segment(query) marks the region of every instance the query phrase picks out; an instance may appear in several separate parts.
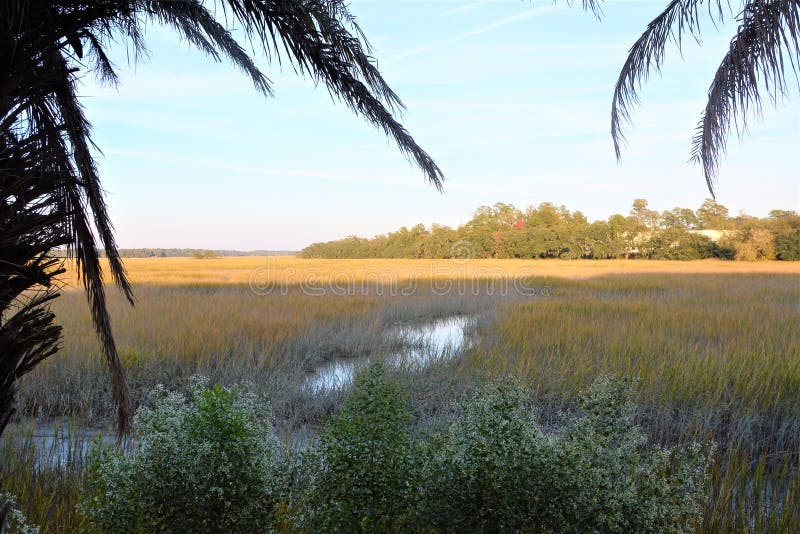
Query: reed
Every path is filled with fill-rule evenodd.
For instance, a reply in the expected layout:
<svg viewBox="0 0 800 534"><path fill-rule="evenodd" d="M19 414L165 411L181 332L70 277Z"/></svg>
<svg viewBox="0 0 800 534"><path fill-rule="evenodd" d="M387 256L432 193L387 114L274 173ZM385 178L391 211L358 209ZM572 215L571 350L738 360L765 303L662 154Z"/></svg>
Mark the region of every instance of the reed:
<svg viewBox="0 0 800 534"><path fill-rule="evenodd" d="M43 533L67 534L75 532L80 526L81 518L76 507L80 495L84 473L84 454L92 438L81 422L55 420L47 424L35 424L31 421L8 427L0 441L0 490L14 494L30 525L38 525Z"/></svg>
<svg viewBox="0 0 800 534"><path fill-rule="evenodd" d="M146 393L156 382L180 389L189 375L202 374L223 385L248 380L272 400L280 431L288 435L324 422L342 401L342 392L312 394L302 386L307 372L329 359L385 355L396 349L382 334L390 326L464 314L477 317L470 345L450 360L438 362L420 372L397 372L420 417L433 423L448 415L450 404L487 379L511 374L523 378L538 391L543 419L554 421L596 377L605 373L636 378L638 417L653 443L679 444L697 440L714 440L718 451L712 470L713 495L702 528L709 532L730 530L781 531L800 523L800 265L792 262L721 262L510 260L304 260L286 257L213 259L163 258L125 260L136 289L137 305L131 309L115 291L108 293L113 325L136 402L147 403ZM82 293L69 287L53 306L66 330L62 350L25 379L21 397L22 414L48 420L65 415L100 425L112 415L105 371ZM56 513L30 496L35 517Z"/></svg>

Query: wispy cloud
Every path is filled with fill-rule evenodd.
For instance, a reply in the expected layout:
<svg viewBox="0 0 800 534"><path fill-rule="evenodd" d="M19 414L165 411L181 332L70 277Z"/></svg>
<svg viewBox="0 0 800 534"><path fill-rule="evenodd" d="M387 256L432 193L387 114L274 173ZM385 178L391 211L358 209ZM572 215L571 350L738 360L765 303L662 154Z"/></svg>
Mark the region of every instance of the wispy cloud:
<svg viewBox="0 0 800 534"><path fill-rule="evenodd" d="M562 9L560 6L553 5L549 6L541 6L532 8L521 13L505 17L485 25L466 32L460 33L439 41L413 49L392 58L386 63L392 65L409 58L448 47L476 36L491 32L514 23L536 17L550 14Z"/></svg>
<svg viewBox="0 0 800 534"><path fill-rule="evenodd" d="M351 173L336 173L310 168L272 168L253 165L241 165L210 159L203 159L175 156L157 152L127 150L111 148L103 151L106 156L127 158L207 169L211 169L232 172L252 176L265 176L277 178L305 178L397 186L417 188L428 188L427 184L421 181L413 170L409 173L409 177L380 174L355 170Z"/></svg>
<svg viewBox="0 0 800 534"><path fill-rule="evenodd" d="M229 171L241 173L254 174L266 176L297 177L326 178L336 178L334 174L313 169L273 169L250 165L231 164L214 160L183 157L148 151L135 151L124 149L116 149L112 148L103 151L108 156L120 156L134 159L183 165Z"/></svg>
<svg viewBox="0 0 800 534"><path fill-rule="evenodd" d="M496 0L477 0L448 10L441 14L444 16L450 16L458 14L465 13L472 11L480 7L498 1Z"/></svg>
<svg viewBox="0 0 800 534"><path fill-rule="evenodd" d="M665 0L605 0L603 23L580 10L580 2L563 0L424 0L413 3L381 0L352 0L353 11L374 43L381 70L409 107L402 121L446 173L445 193L441 196L397 150L391 141L340 104L332 105L326 88L296 74L289 62L270 62L258 51L255 58L274 82L276 99L265 99L256 93L247 77L227 64L218 65L157 24L147 29L151 58L130 65L123 45L113 51L123 81L118 91L100 87L88 76L80 93L104 156L100 161L121 240L128 246L166 245L218 248L295 248L312 241L352 234L369 235L422 221L460 224L479 205L508 200L519 207L548 200L584 211L590 219L628 210L631 198L650 198L654 209L699 205L707 194L701 170L687 163L691 138L707 97L706 89L727 46L735 21L708 33L701 46L687 43L684 58L671 46L664 78L654 76L642 91L643 105L625 131L630 143L617 164L609 133L609 108L614 85L629 48ZM800 199L796 176L800 114L790 103L775 110L768 105L740 144L734 134L720 173L719 198L732 210L764 215L772 208L797 209Z"/></svg>

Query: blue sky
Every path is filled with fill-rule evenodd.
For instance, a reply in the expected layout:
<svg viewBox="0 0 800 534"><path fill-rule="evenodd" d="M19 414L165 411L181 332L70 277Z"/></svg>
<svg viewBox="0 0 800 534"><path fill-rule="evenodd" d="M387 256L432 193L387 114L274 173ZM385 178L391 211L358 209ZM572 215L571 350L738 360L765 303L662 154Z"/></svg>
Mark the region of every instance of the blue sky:
<svg viewBox="0 0 800 534"><path fill-rule="evenodd" d="M655 210L699 206L708 195L700 168L688 163L691 139L708 86L734 28L730 25L718 29L707 23L702 47L688 42L682 54L670 49L662 77L654 76L641 92L643 105L626 131L628 144L618 165L608 131L612 88L629 47L666 1L607 1L602 21L562 1L400 1L352 1L351 8L375 49L381 71L408 108L401 121L437 162L447 176L443 195L437 192L380 132L331 99L324 87L297 76L289 64L260 64L273 82L275 98L264 99L233 66L213 62L160 27L148 29L149 59L130 64L125 47L116 48L113 58L123 76L119 89L98 87L91 78L83 80L83 102L94 127L94 139L103 151L98 161L121 247L183 247L245 249L298 249L310 243L352 235L370 236L417 223L459 225L480 205L507 202L521 208L548 201L585 213L591 220L628 212L633 198L646 198ZM800 107L795 99L774 110L769 107L740 142L733 136L717 182L717 199L732 211L764 216L772 209L799 209Z"/></svg>

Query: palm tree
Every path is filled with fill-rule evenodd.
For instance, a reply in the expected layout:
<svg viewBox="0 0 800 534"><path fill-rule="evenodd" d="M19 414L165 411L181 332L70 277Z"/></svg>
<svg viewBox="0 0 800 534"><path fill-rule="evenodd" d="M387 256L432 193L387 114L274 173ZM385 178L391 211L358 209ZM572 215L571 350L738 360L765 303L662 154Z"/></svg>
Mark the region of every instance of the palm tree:
<svg viewBox="0 0 800 534"><path fill-rule="evenodd" d="M113 337L106 304L98 245L105 250L112 279L132 304L133 294L117 249L93 155L89 123L84 114L76 88L76 79L89 72L108 84L117 84L117 73L106 51L114 40L123 40L138 58L146 48L146 24L160 24L174 29L180 36L216 61L230 61L252 80L256 90L267 96L272 94L271 84L245 49L262 50L270 61L289 61L296 71L326 85L330 93L372 124L382 129L436 188L441 188L443 176L436 164L394 117L404 106L377 69L369 44L343 0L3 0L0 4L0 262L0 434L13 413L16 389L19 378L57 350L60 333L47 304L57 296L56 277L64 271L54 254L61 245L75 261L89 300L93 320L109 367L120 436L130 431L132 405ZM233 33L234 27L243 36L238 41Z"/></svg>
<svg viewBox="0 0 800 534"><path fill-rule="evenodd" d="M764 93L774 105L785 96L790 83L786 72L798 82L798 62L800 58L800 0L741 0L735 14L729 0L671 0L660 14L649 23L645 31L632 47L622 69L614 92L611 119L611 131L618 160L623 140L622 123L629 122L632 109L639 101L637 91L653 70L660 71L668 42L673 41L680 47L688 35L699 42L701 35L701 21L706 17L712 24L723 23L728 16L738 21L738 27L709 87L707 101L692 141L692 159L701 164L709 191L714 196L714 181L718 173L720 156L724 154L728 137L733 128L739 133L745 131L749 116L760 112Z"/></svg>
<svg viewBox="0 0 800 534"><path fill-rule="evenodd" d="M30 139L21 139L11 147L4 138L0 154L0 188L6 201L0 204L0 308L5 316L0 324L0 431L5 428L14 412L18 378L56 351L61 329L53 324L54 315L47 308L47 303L57 296L56 278L64 272L59 260L48 256L47 251L69 242L62 223L64 215L56 197L49 192L65 186L69 177L47 170L48 151L35 146Z"/></svg>

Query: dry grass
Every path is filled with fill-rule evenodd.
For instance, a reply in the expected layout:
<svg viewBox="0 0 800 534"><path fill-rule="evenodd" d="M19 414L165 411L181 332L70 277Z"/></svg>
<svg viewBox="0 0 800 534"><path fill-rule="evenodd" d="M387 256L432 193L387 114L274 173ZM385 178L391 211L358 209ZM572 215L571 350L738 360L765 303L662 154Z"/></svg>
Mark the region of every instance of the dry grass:
<svg viewBox="0 0 800 534"><path fill-rule="evenodd" d="M280 419L294 425L317 424L341 401L338 395L312 395L301 387L306 372L321 362L335 358L383 354L391 350L382 334L389 325L459 314L478 316L474 346L455 359L404 377L419 414L437 418L445 405L487 377L509 374L525 377L542 398L546 417L553 417L600 373L637 377L641 418L655 443L682 443L696 439L715 439L720 451L713 473L714 497L706 513L706 531L780 531L800 519L800 264L785 262L721 262L506 260L309 260L281 257L198 260L181 257L126 260L138 299L136 308L130 308L114 290L108 294L113 323L135 398L144 403L146 390L157 381L179 388L190 374L202 373L221 383L254 380L270 398ZM66 330L63 350L26 379L22 397L24 412L45 417L67 415L98 423L110 414L106 377L82 292L69 290L53 305ZM548 292L525 295L497 282L520 277ZM443 283L453 278L470 282L463 285Z"/></svg>
<svg viewBox="0 0 800 534"><path fill-rule="evenodd" d="M351 276L358 280L373 279L392 274L399 280L448 276L504 277L518 275L528 276L534 272L538 276L548 278L582 279L609 275L632 274L800 274L800 264L796 262L737 262L712 259L686 262L657 260L555 260L475 259L471 260L421 259L304 259L291 256L271 257L230 257L202 260L191 258L131 258L124 261L132 282L136 285L182 285L247 284L251 282L280 281L290 285L314 279L322 283ZM76 278L74 269L64 276L64 281L74 289Z"/></svg>

